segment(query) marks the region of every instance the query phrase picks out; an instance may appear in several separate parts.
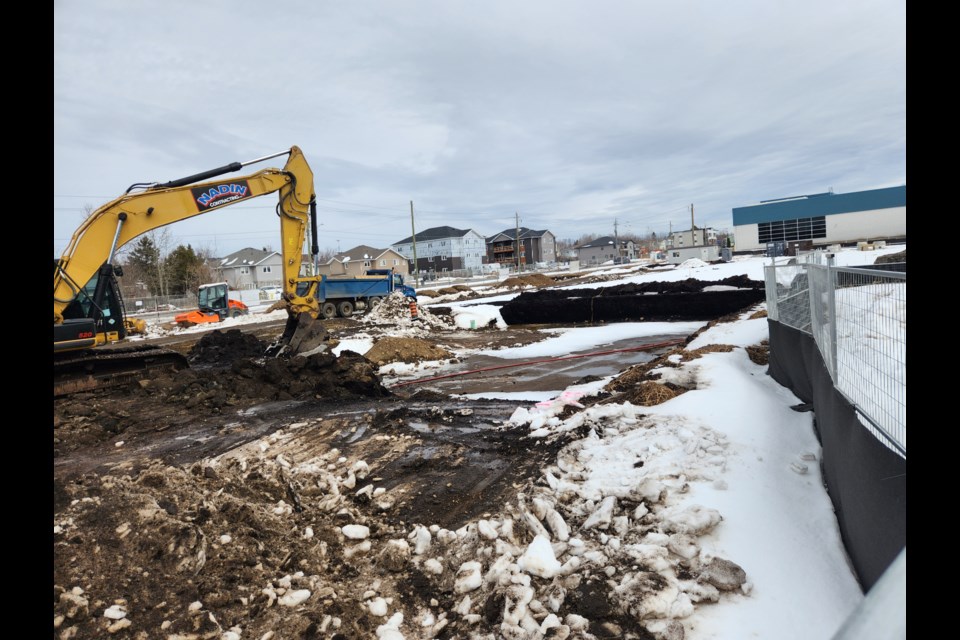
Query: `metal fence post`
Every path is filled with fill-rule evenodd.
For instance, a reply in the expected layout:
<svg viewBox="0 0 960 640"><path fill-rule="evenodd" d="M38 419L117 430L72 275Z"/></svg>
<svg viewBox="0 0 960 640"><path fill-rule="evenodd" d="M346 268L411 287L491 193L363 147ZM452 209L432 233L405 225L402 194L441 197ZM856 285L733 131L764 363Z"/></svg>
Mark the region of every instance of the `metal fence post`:
<svg viewBox="0 0 960 640"><path fill-rule="evenodd" d="M830 373L835 386L839 379L838 373L839 369L837 339L837 326L838 322L836 314L836 281L837 277L834 268L833 256L829 256L827 260L828 304L828 316L830 319L830 332L831 364L832 370Z"/></svg>

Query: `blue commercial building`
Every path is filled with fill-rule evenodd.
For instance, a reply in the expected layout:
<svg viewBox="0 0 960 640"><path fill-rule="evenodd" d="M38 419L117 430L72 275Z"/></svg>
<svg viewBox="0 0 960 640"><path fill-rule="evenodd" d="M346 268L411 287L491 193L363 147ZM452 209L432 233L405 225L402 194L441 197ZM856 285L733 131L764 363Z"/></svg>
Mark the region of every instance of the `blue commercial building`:
<svg viewBox="0 0 960 640"><path fill-rule="evenodd" d="M809 242L814 246L855 243L859 241L894 240L906 240L906 185L901 186L840 194L831 192L765 201L758 204L733 208L734 239L736 251L753 251L766 249L770 242Z"/></svg>

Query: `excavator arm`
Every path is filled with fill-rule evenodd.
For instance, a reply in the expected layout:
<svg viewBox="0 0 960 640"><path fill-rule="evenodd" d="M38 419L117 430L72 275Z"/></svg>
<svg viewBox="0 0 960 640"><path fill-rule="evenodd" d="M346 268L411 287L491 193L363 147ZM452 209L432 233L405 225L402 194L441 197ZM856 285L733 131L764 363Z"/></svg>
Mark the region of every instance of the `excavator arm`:
<svg viewBox="0 0 960 640"><path fill-rule="evenodd" d="M318 304L312 287L297 286L306 231L312 215L315 222L315 197L313 190L313 174L300 149L295 146L285 153L290 155L283 169L264 169L255 173L217 181L197 182L202 179L238 170L244 166L273 156L230 165L168 183L147 185L144 190L125 194L94 211L74 233L55 270L54 279L54 323L62 323L64 310L104 264L111 264L116 251L140 235L167 225L260 196L279 191L278 211L281 227L284 293L292 313L310 313L316 318ZM316 223L312 244L316 245Z"/></svg>
<svg viewBox="0 0 960 640"><path fill-rule="evenodd" d="M274 352L307 350L322 340L322 323L318 323L319 305L316 293L320 276L300 277L302 250L309 224L312 235L312 255L318 255L316 211L313 174L300 149L295 146L286 151L243 163L238 162L166 183L140 183L132 185L125 194L93 211L75 232L65 252L54 264L54 337L55 371L70 375L73 380L60 388L71 391L89 387L109 360L110 374L142 368L151 362L187 366L182 356L136 347L113 349L99 356L84 353L91 348L122 340L126 326L121 299L113 260L119 248L151 230L270 193L279 193L277 211L281 226L284 299L289 316L286 330L274 347ZM283 155L288 156L283 169L270 168L232 178L210 179L240 170L245 166Z"/></svg>

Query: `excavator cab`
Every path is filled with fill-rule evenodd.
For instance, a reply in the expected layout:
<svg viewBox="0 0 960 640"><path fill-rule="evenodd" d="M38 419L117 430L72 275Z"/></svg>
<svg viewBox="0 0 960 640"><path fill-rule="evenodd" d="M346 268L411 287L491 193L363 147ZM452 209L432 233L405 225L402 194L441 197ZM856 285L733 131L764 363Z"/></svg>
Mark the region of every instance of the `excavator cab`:
<svg viewBox="0 0 960 640"><path fill-rule="evenodd" d="M120 341L126 337L125 312L116 276L123 274L120 268L104 263L85 285L78 289L74 298L63 310L64 323L54 326L54 352L89 347L99 343ZM54 269L55 275L60 268L59 261L54 260Z"/></svg>
<svg viewBox="0 0 960 640"><path fill-rule="evenodd" d="M229 299L229 285L225 282L202 284L198 290L198 309L175 316L174 321L177 325L184 328L207 323L221 322L228 317L232 318L249 313L249 308L242 301Z"/></svg>
<svg viewBox="0 0 960 640"><path fill-rule="evenodd" d="M227 283L216 283L208 285L201 285L198 291L198 305L200 310L204 312L213 312L218 314L221 320L227 315L228 307L228 287Z"/></svg>

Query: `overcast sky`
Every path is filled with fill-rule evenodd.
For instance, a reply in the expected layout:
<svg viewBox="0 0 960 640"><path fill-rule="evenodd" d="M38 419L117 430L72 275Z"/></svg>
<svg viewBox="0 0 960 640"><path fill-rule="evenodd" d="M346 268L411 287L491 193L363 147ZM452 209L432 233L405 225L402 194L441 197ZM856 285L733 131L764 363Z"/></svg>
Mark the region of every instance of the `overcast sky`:
<svg viewBox="0 0 960 640"><path fill-rule="evenodd" d="M527 0L474 3L430 0L357 3L291 0L275 4L238 0L54 1L54 253L59 257L88 208L95 209L137 182L165 181L300 146L314 172L321 219L320 247L344 251L361 243L383 248L411 234L410 200L414 202L416 231L444 224L491 235L515 225L551 230L560 239L596 234L662 232L690 227L692 203L696 225L732 230L731 208L774 198L827 191L840 193L905 184L905 2L888 0L688 2ZM281 247L273 194L170 226L172 240L221 256L247 246ZM233 175L283 164L281 157Z"/></svg>

